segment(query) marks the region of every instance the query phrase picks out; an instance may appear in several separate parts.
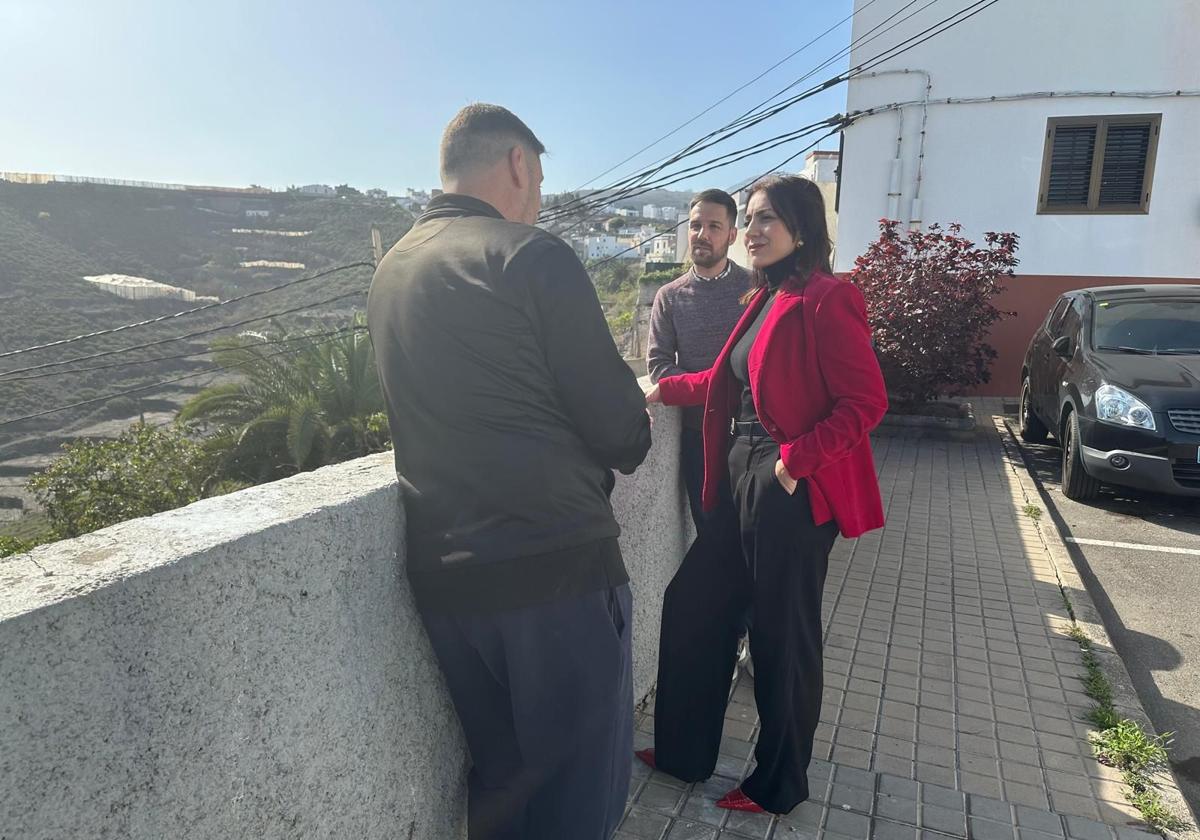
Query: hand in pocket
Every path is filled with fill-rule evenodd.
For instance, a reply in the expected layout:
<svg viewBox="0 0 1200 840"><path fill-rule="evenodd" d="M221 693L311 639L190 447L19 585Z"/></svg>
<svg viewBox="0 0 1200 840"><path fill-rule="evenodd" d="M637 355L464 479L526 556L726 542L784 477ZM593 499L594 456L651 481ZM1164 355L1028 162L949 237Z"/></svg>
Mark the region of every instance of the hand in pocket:
<svg viewBox="0 0 1200 840"><path fill-rule="evenodd" d="M793 478L788 472L782 460L781 459L776 462L774 470L776 478L784 490L790 495L794 494L798 484L797 480Z"/></svg>

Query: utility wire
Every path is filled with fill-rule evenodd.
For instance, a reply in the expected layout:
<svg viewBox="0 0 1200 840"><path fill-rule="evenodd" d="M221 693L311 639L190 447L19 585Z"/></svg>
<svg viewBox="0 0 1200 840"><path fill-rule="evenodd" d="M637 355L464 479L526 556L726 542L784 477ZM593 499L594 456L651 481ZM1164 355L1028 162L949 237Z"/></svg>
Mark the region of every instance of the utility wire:
<svg viewBox="0 0 1200 840"><path fill-rule="evenodd" d="M187 353L159 356L136 360L125 360L98 365L67 370L48 371L7 379L0 379L0 384L4 384L117 368L122 368L158 362L193 358L219 352L210 347L203 350ZM321 333L309 333L299 336L257 342L252 347L259 347L295 343L319 337L334 337L355 332L366 331L366 326L355 326Z"/></svg>
<svg viewBox="0 0 1200 840"><path fill-rule="evenodd" d="M299 278L271 287L255 291L225 300L213 302L178 312L142 321L80 335L43 344L0 353L0 359L40 350L78 342L84 340L163 322L243 301L252 298L288 288L342 271L359 267L374 267L372 262L361 261L333 267L309 276Z"/></svg>
<svg viewBox="0 0 1200 840"><path fill-rule="evenodd" d="M782 143L797 139L822 128L837 124L842 120L841 115L836 115L789 132L759 141L749 146L736 149L687 168L664 174L655 180L623 191L620 195L606 199L606 203L612 200L622 200L638 196L646 193L719 168L774 148Z"/></svg>
<svg viewBox="0 0 1200 840"><path fill-rule="evenodd" d="M213 367L146 385L107 394L99 397L59 406L22 416L0 420L0 427L6 426L68 410L106 402L119 397L154 390L199 376L218 373L238 367L238 365L225 365ZM285 350L261 356L260 359L267 359L286 354L290 350ZM318 344L326 342L314 342Z"/></svg>
<svg viewBox="0 0 1200 840"><path fill-rule="evenodd" d="M675 162L719 143L768 119L832 86L842 83L906 52L964 22L999 1L997 0L979 0L940 20L931 26L872 57L862 64L815 85L801 93L767 110L762 109L799 82L856 48L876 39L933 5L938 0L933 0L885 29L873 34L897 15L918 1L911 0L906 5L831 58L790 85L729 123L703 137L651 168L627 177L616 184L582 199L577 199L552 208L545 221L580 212L583 205L596 206L622 199L626 196L605 194L653 176Z"/></svg>
<svg viewBox="0 0 1200 840"><path fill-rule="evenodd" d="M761 109L785 92L811 76L843 55L848 48L844 48L836 54L810 70L777 93L750 108L737 117L678 151L656 161L648 168L625 178L585 198L579 198L551 209L556 211L578 202L591 201L595 195L612 191L631 183L636 183L649 177L668 165L727 139L732 133L707 144L704 142L744 123L746 119L763 113ZM919 0L910 1L879 24L853 41L849 50L875 39L869 36L897 15L915 4ZM837 82L837 76L795 98L785 107L790 107L803 99L820 92ZM900 24L939 0L931 0L925 7L903 19ZM608 201L622 200L621 196L609 196ZM766 116L773 116L781 111L776 111Z"/></svg>
<svg viewBox="0 0 1200 840"><path fill-rule="evenodd" d="M64 366L72 363L106 357L169 343L191 339L256 322L309 309L348 298L366 294L367 289L360 289L288 309L267 314L174 337L168 337L144 343L57 361L0 372L0 385L7 381L5 377L17 374Z"/></svg>
<svg viewBox="0 0 1200 840"><path fill-rule="evenodd" d="M839 126L799 151L786 158L774 167L756 176L733 190L734 193L739 192L760 179L778 170L817 145L825 139L841 131L846 126ZM593 270L614 260L625 254L674 231L684 224L686 220L681 220L670 229L660 232L613 255L586 266L587 270Z"/></svg>
<svg viewBox="0 0 1200 840"><path fill-rule="evenodd" d="M771 66L668 132L582 184L573 191L577 192L634 159L641 154L677 133L745 89L795 57L847 22L852 20L854 16L872 5L879 0L871 0Z"/></svg>

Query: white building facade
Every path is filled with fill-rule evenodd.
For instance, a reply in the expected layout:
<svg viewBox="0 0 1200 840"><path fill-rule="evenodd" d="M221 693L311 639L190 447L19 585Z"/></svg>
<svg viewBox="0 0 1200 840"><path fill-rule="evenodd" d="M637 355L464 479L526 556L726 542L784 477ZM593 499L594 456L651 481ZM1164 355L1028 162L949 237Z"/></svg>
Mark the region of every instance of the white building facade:
<svg viewBox="0 0 1200 840"><path fill-rule="evenodd" d="M996 299L997 308L1012 313L993 326L987 340L999 354L990 368L991 379L973 394L1013 397L1019 390L1025 348L1050 307L1064 291L1092 286L1200 280L1200 63L1194 47L1200 39L1200 5L1192 0L1160 0L1136 7L1114 0L1075 3L1005 0L850 80L846 113L856 120L844 130L834 270L847 271L878 235L880 218L898 219L905 230L960 222L966 237L980 243L986 231L1014 232L1020 237L1017 274ZM852 68L914 36L944 17L941 7L917 15L851 52ZM855 0L853 38L865 37L902 7L902 0Z"/></svg>
<svg viewBox="0 0 1200 840"><path fill-rule="evenodd" d="M889 216L912 226L961 222L967 235L978 240L986 230L1014 231L1021 236L1021 273L1058 276L1150 278L1196 277L1200 269L1200 110L1200 62L1194 49L1200 38L1200 5L1190 0L1159 0L1136 9L1118 0L1094 0L1085 4L1006 0L849 82L847 113L877 109L845 130L836 269L847 270L878 233L878 219ZM851 53L851 67L914 35L944 15L937 9L915 17ZM863 36L902 6L900 0L856 1L852 37Z"/></svg>

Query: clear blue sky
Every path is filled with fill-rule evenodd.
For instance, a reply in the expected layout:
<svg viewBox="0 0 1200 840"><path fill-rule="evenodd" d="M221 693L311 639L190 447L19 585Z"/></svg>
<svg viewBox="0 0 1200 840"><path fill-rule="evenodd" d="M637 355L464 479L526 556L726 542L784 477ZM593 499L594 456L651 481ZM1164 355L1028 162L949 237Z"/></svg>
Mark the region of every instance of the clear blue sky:
<svg viewBox="0 0 1200 840"><path fill-rule="evenodd" d="M806 0L743 5L728 0L565 2L473 0L410 2L231 0L0 0L0 115L0 169L237 186L256 183L275 188L314 182L400 189L437 185L437 146L441 128L459 107L474 100L502 103L523 118L547 145L546 191L573 189L741 85L851 12L851 0ZM848 22L734 98L610 177L673 151L747 109L848 45ZM801 104L717 152L780 133L844 110L845 90L841 86ZM803 144L779 149L677 187L727 186L770 168ZM819 75L823 78L846 68L844 59Z"/></svg>

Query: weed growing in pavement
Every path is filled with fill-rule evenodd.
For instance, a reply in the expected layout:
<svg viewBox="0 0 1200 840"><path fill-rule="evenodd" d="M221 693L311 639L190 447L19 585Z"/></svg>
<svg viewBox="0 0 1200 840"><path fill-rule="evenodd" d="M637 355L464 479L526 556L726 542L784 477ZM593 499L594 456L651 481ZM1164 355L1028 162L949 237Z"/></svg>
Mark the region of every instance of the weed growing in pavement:
<svg viewBox="0 0 1200 840"><path fill-rule="evenodd" d="M1062 598L1064 606L1072 622L1072 629L1069 634L1071 638L1082 645L1086 638L1076 623L1076 617L1071 603L1065 591L1060 588L1060 594Z"/></svg>
<svg viewBox="0 0 1200 840"><path fill-rule="evenodd" d="M1036 522L1039 521L1042 515L1042 510L1038 505L1032 504L1026 504L1023 509L1023 513Z"/></svg>
<svg viewBox="0 0 1200 840"><path fill-rule="evenodd" d="M1180 830L1187 825L1168 809L1149 774L1166 766L1168 759L1167 751L1172 741L1171 733L1155 736L1147 735L1137 722L1120 716L1114 707L1112 687L1104 673L1090 640L1076 621L1070 599L1063 590L1063 600L1073 621L1067 635L1080 646L1083 664L1087 673L1081 680L1086 695L1096 703L1084 716L1098 731L1089 735L1094 754L1100 762L1121 770L1123 779L1128 788L1125 796L1141 813L1148 826L1159 832Z"/></svg>
<svg viewBox="0 0 1200 840"><path fill-rule="evenodd" d="M1122 720L1118 713L1111 707L1096 705L1085 714L1085 719L1094 727L1098 730L1103 731L1111 728L1115 726Z"/></svg>
<svg viewBox="0 0 1200 840"><path fill-rule="evenodd" d="M1166 748L1172 743L1171 733L1149 737L1135 721L1123 719L1116 726L1090 736L1097 757L1104 763L1133 775L1165 766L1168 759Z"/></svg>
<svg viewBox="0 0 1200 840"><path fill-rule="evenodd" d="M1165 806L1158 792L1144 775L1140 773L1124 772L1122 776L1129 789L1125 796L1141 812L1148 825L1160 832L1169 831L1180 831L1189 826Z"/></svg>

